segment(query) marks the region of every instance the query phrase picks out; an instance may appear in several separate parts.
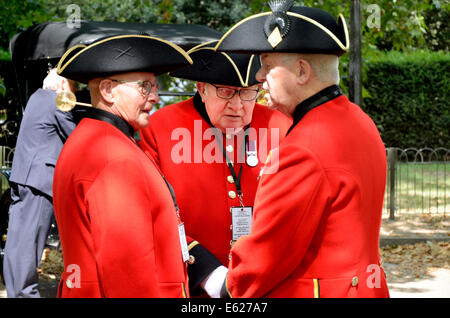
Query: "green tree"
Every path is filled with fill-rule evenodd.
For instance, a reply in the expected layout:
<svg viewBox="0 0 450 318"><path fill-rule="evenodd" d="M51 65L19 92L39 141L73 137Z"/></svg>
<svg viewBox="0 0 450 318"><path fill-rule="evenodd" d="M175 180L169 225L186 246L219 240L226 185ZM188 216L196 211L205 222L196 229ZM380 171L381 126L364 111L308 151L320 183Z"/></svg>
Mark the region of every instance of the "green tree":
<svg viewBox="0 0 450 318"><path fill-rule="evenodd" d="M42 1L38 0L33 1L29 0L18 0L14 1L8 0L0 0L0 19L1 23L0 32L0 47L7 51L9 46L9 42L13 35L31 26L36 23L44 22L52 19L52 15L47 13L43 5ZM1 51L0 55L2 55Z"/></svg>
<svg viewBox="0 0 450 318"><path fill-rule="evenodd" d="M64 21L68 16L67 8L71 3L79 6L81 20L131 22L184 23L193 23L202 24L222 32L226 31L231 25L252 14L269 10L266 0L106 0L102 1L80 0L0 0L0 18L2 25L0 32L0 47L7 51L10 38L16 33L34 24L46 21ZM449 27L449 0L361 0L362 10L362 18L363 48L369 50L414 50L428 48L432 50L448 49L449 39L448 35ZM337 17L338 13L343 13L348 22L350 18L350 1L332 0L296 0L295 4L322 8ZM367 10L370 5L376 5L380 11L380 27L369 26L367 22L372 13Z"/></svg>

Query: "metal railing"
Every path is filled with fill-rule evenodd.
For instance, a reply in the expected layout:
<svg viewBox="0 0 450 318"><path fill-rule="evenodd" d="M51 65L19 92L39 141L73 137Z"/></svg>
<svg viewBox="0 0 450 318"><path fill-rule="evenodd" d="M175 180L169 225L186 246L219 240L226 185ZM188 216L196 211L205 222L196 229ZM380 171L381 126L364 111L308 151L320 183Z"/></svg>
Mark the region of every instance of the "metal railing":
<svg viewBox="0 0 450 318"><path fill-rule="evenodd" d="M0 175L0 195L2 195L3 194L5 190L9 188L9 182L5 174L6 173L7 175L12 166L12 162L14 154L14 148L12 148L5 146L0 146L0 169L2 173Z"/></svg>
<svg viewBox="0 0 450 318"><path fill-rule="evenodd" d="M440 147L435 149L429 148L418 149L414 148L401 149L399 148L387 148L388 167L387 172L387 180L383 212L389 215L389 219L393 220L396 216L406 214L421 214L423 213L445 215L450 212L450 169L449 165L450 159L450 149Z"/></svg>

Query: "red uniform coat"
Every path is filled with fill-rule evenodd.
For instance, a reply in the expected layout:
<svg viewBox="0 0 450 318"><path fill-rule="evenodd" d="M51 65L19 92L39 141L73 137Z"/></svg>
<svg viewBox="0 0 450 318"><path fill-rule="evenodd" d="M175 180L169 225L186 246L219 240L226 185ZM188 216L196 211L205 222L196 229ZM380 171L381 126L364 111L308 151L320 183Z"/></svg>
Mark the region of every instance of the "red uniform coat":
<svg viewBox="0 0 450 318"><path fill-rule="evenodd" d="M360 108L341 95L311 110L290 131L279 147L278 173L262 176L255 200L254 219L251 234L240 238L233 248L226 284L231 297L389 297L384 271L379 266L379 233L386 174L386 158L384 146L374 123ZM320 93L306 103L320 100ZM298 107L308 107L302 103ZM294 124L298 120L294 114Z"/></svg>
<svg viewBox="0 0 450 318"><path fill-rule="evenodd" d="M186 234L204 246L227 267L232 237L230 208L234 206L240 206L236 188L222 151L211 131L211 125L200 114L194 106L195 99L198 107L204 107L199 96L179 103L163 107L151 116L149 126L142 130L140 146L151 155L175 190L177 201L179 205L181 217L186 227ZM241 180L243 196L243 202L245 206L253 206L258 181L257 177L271 147L278 147L280 141L293 121L278 111L274 111L256 103L250 127L251 134L250 139L257 140L259 163L256 167L251 167L242 161L242 145L243 137L227 138L225 133L222 140L224 147L232 146L233 151L226 152L234 164L234 168L237 176L242 165L242 173ZM209 157L209 153L213 153L214 158ZM217 152L209 151L215 147Z"/></svg>
<svg viewBox="0 0 450 318"><path fill-rule="evenodd" d="M166 184L155 166L130 137L109 123L85 117L80 123L66 143L58 160L54 177L54 207L63 249L65 271L60 284L59 297L187 297L185 289L187 281L186 266L183 262L178 231L178 220L171 196Z"/></svg>

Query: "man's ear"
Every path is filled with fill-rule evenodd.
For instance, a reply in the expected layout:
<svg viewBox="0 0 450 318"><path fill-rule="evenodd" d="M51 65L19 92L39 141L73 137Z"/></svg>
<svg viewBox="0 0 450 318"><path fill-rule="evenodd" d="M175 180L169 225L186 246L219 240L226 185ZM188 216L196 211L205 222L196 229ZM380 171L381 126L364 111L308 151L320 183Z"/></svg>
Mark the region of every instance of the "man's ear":
<svg viewBox="0 0 450 318"><path fill-rule="evenodd" d="M104 79L100 81L99 86L99 91L102 98L105 102L109 104L113 104L114 103L113 88L112 81L108 79Z"/></svg>
<svg viewBox="0 0 450 318"><path fill-rule="evenodd" d="M312 78L313 74L313 70L310 64L307 60L303 59L299 59L298 61L297 59L297 80L299 84L304 85Z"/></svg>
<svg viewBox="0 0 450 318"><path fill-rule="evenodd" d="M202 82L197 82L196 84L197 90L199 93L201 97L203 102L205 102L205 98L207 97L206 87L206 83Z"/></svg>

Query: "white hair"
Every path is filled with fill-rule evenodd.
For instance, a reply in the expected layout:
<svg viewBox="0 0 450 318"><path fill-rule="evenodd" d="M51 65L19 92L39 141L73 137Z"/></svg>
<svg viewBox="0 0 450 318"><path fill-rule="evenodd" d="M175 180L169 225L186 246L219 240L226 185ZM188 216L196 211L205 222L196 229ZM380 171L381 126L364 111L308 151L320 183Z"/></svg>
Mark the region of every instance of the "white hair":
<svg viewBox="0 0 450 318"><path fill-rule="evenodd" d="M324 83L328 83L338 85L340 81L339 68L339 59L336 55L320 54L305 54L296 53L287 55L291 59L293 58L306 60L311 66L312 70L313 68L314 75L320 82Z"/></svg>
<svg viewBox="0 0 450 318"><path fill-rule="evenodd" d="M340 80L339 71L339 60L336 55L314 54L308 54L305 59L310 63L315 75L319 81L326 83L330 83L338 85Z"/></svg>
<svg viewBox="0 0 450 318"><path fill-rule="evenodd" d="M73 90L74 82L67 79L57 74L57 70L58 69L54 68L49 71L47 75L43 81L43 85L42 88L45 89L53 90L57 92L59 92L67 89L72 91Z"/></svg>

